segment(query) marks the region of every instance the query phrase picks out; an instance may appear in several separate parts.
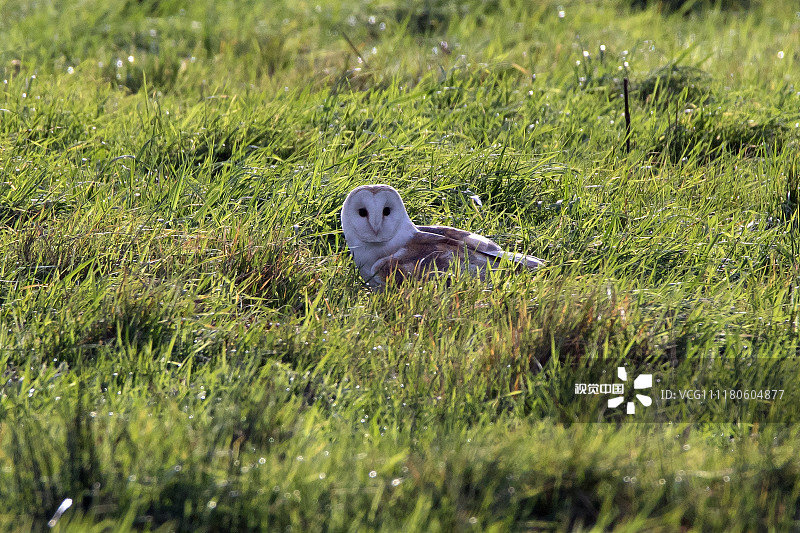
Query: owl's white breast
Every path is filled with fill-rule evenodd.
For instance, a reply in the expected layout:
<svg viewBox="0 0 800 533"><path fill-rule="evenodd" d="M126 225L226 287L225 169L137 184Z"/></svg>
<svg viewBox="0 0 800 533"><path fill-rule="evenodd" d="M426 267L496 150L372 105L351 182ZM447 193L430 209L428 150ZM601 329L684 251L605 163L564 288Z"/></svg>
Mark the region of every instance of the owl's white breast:
<svg viewBox="0 0 800 533"><path fill-rule="evenodd" d="M420 232L414 227L405 227L396 233L394 237L388 241L377 243L368 243L353 239L353 242L348 241L348 246L361 276L372 286L378 286L383 284L383 280L373 279L374 275L373 268L378 261L391 256L403 248L406 244L415 234Z"/></svg>

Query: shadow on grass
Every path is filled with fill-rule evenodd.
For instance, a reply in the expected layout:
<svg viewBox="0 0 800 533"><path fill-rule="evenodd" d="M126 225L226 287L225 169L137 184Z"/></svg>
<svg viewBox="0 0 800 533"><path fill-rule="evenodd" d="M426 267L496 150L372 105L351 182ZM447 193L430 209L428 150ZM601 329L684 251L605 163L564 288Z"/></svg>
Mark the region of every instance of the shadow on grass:
<svg viewBox="0 0 800 533"><path fill-rule="evenodd" d="M686 15L709 9L715 9L737 11L749 9L751 6L751 0L646 0L631 0L629 5L640 10L654 5L662 14L673 14L677 13Z"/></svg>
<svg viewBox="0 0 800 533"><path fill-rule="evenodd" d="M660 109L668 110L671 104L689 104L697 106L709 103L713 98L712 92L709 87L711 76L699 68L670 63L653 71L637 83L637 92L639 99L642 103L650 104Z"/></svg>
<svg viewBox="0 0 800 533"><path fill-rule="evenodd" d="M736 116L728 116L717 111L702 109L687 110L677 123L671 124L663 135L658 138L651 152L665 156L674 163L696 160L704 163L728 154L746 158L763 157L779 153L793 145L791 131L780 118L770 118L764 121L757 122L740 115Z"/></svg>

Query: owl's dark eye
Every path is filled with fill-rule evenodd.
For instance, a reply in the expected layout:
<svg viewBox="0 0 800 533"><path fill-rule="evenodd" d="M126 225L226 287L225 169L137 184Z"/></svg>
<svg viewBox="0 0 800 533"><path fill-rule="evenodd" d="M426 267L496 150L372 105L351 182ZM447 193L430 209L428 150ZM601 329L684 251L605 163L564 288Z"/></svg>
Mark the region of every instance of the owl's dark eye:
<svg viewBox="0 0 800 533"><path fill-rule="evenodd" d="M367 209L362 207L358 211L358 213L360 217L365 218L368 216L368 211Z"/></svg>
<svg viewBox="0 0 800 533"><path fill-rule="evenodd" d="M387 206L388 207L384 207L383 212L383 216L389 216L391 212L391 208Z"/></svg>

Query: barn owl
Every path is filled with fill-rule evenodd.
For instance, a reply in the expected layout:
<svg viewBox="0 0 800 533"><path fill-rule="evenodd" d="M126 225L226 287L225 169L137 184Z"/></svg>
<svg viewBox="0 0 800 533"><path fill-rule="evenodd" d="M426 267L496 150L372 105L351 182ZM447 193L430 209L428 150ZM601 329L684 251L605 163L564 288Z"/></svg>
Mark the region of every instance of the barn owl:
<svg viewBox="0 0 800 533"><path fill-rule="evenodd" d="M486 237L463 230L445 226L416 226L410 219L399 193L390 185L376 184L357 187L348 194L341 212L341 221L344 235L360 274L371 287L383 287L389 278L424 277L429 273L447 271L451 264L457 263L465 270L484 279L488 269L498 264L504 258L533 270L544 263L536 257L503 251L496 243Z"/></svg>

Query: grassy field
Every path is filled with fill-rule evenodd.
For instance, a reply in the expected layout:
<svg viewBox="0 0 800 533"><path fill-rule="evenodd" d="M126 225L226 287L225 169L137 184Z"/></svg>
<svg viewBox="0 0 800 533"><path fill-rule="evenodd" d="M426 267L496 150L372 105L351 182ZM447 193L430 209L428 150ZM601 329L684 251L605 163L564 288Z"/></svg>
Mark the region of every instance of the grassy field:
<svg viewBox="0 0 800 533"><path fill-rule="evenodd" d="M788 0L530 2L491 0L229 2L0 0L0 529L81 531L342 530L783 530L800 528L800 318L800 86L800 11ZM410 283L372 294L358 276L341 235L338 211L353 186L386 182L400 190L415 223L451 225L486 234L508 249L538 255L549 264L535 273L498 272L489 285L457 275L450 285ZM611 383L618 367L654 373L653 404L632 415L607 407L608 395L575 395L576 383ZM783 389L781 398L695 402L662 400L666 382L673 388ZM622 79L630 78L631 151L627 151ZM67 497L74 502L62 516L55 512Z"/></svg>

